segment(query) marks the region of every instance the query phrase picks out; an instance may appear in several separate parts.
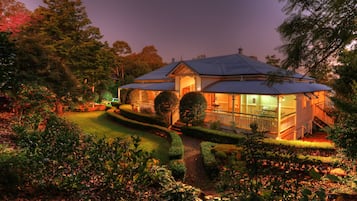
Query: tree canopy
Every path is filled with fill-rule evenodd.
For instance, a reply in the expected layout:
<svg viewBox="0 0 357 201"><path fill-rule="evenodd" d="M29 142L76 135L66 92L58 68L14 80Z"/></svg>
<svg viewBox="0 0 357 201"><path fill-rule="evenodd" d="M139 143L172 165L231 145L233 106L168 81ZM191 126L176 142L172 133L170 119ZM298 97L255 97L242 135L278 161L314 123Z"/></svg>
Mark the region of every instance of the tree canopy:
<svg viewBox="0 0 357 201"><path fill-rule="evenodd" d="M311 74L318 74L320 70L325 70L326 63L330 59L335 56L348 45L355 41L357 36L357 5L355 0L316 0L312 1L300 0L286 0L284 10L288 17L278 28L284 43L280 49L287 56L283 63L285 67L291 67L295 69L301 66L305 67Z"/></svg>
<svg viewBox="0 0 357 201"><path fill-rule="evenodd" d="M117 94L117 86L130 82L136 77L162 66L162 58L158 55L157 50L153 45L144 47L140 53L133 53L128 43L120 40L114 42L111 47L107 42L102 42L102 36L99 29L91 24L81 0L45 0L44 5L31 12L26 9L23 4L13 0L0 1L1 21L0 26L1 38L1 91L6 84L8 89L12 88L15 95L16 89L23 84L31 83L33 85L45 86L56 94L57 100L93 100L105 91L109 91L113 94ZM15 27L12 19L26 14L26 21L17 20Z"/></svg>
<svg viewBox="0 0 357 201"><path fill-rule="evenodd" d="M26 9L25 5L22 3L15 0L2 0L0 3L0 31L5 32L9 32L16 33L20 31L20 27L26 23L30 20L30 11Z"/></svg>
<svg viewBox="0 0 357 201"><path fill-rule="evenodd" d="M100 41L102 37L98 28L91 25L81 1L76 1L46 0L43 6L37 8L31 16L31 21L17 34L13 38L16 45L16 67L18 71L17 77L24 82L29 82L33 83L36 79L38 84L46 86L56 93L59 98L68 97L78 97L87 91L94 91L95 87L106 85L110 77L110 69L114 63L111 52L107 46Z"/></svg>

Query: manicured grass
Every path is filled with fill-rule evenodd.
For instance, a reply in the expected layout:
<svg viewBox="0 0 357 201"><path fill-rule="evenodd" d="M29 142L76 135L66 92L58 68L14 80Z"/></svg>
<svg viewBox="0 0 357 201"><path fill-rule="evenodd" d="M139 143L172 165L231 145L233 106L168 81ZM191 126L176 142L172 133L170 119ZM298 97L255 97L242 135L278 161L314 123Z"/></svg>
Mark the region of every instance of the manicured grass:
<svg viewBox="0 0 357 201"><path fill-rule="evenodd" d="M100 138L105 137L114 138L112 137L130 138L130 136L139 136L141 140L140 144L140 148L146 151L153 152L154 157L159 159L163 163L168 163L168 151L170 146L166 139L160 137L150 133L146 132L125 127L119 124L108 118L105 112L101 111L96 112L75 112L67 113L63 116L67 119L77 124L85 133L89 134L94 135Z"/></svg>

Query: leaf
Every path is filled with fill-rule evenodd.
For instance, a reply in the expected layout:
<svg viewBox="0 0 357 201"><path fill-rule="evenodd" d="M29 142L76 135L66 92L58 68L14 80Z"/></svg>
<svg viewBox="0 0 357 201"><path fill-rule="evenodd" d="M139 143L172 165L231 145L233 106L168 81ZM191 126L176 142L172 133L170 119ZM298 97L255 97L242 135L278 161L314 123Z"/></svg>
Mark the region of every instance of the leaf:
<svg viewBox="0 0 357 201"><path fill-rule="evenodd" d="M340 180L340 178L339 177L335 175L327 174L326 176L330 181L335 182L339 182Z"/></svg>
<svg viewBox="0 0 357 201"><path fill-rule="evenodd" d="M314 170L316 169L312 169L309 171L309 175L315 180L321 180L321 176L322 177L317 171Z"/></svg>

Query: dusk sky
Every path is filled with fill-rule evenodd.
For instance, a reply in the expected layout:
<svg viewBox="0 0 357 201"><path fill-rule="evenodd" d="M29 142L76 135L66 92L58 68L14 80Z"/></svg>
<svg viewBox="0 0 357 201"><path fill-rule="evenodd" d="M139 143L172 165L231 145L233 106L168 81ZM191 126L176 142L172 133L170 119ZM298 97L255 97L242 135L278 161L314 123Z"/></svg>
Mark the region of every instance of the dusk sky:
<svg viewBox="0 0 357 201"><path fill-rule="evenodd" d="M275 49L282 44L279 34L276 29L286 17L282 11L283 4L276 0L82 0L88 15L94 26L99 27L103 36L103 41L107 41L111 44L118 39L128 42L134 52L140 52L144 46L154 45L165 62L170 62L172 58L187 60L204 54L208 57L238 53L238 48L243 48L243 53L249 56L257 56L259 60L265 61L265 56L274 54L281 58L281 54ZM28 9L33 10L41 4L43 0L18 0L25 3Z"/></svg>

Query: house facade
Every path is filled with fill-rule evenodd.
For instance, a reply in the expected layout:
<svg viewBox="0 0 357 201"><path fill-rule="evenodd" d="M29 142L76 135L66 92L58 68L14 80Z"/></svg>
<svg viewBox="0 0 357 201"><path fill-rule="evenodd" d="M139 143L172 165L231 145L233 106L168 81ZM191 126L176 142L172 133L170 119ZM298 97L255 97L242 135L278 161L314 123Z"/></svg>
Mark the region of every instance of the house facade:
<svg viewBox="0 0 357 201"><path fill-rule="evenodd" d="M189 92L194 91L201 91L207 102L207 108L205 122L211 122L218 121L223 125L240 129L250 129L249 124L256 122L260 131L266 132L269 136L279 139L299 139L307 133L312 133L312 128L314 123L318 125L324 124L328 125L333 124L333 119L327 115L326 110L329 106L329 99L327 95L331 89L327 86L316 83L314 79L303 75L289 72L258 61L252 58L239 54L229 55L185 61L174 62L135 79L134 83L118 87L118 93L120 97L120 90L124 88L134 89L135 97L131 104L140 111L149 109L153 110L155 97L162 91L168 90L176 93L179 99ZM179 120L179 111L173 111L173 123Z"/></svg>

